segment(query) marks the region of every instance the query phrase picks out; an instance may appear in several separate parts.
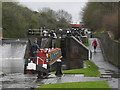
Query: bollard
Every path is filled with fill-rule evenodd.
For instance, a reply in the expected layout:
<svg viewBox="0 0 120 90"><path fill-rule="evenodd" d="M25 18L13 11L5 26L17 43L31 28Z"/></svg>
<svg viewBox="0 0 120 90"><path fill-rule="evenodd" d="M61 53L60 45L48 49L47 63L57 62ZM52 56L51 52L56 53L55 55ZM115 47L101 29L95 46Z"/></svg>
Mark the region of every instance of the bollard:
<svg viewBox="0 0 120 90"><path fill-rule="evenodd" d="M62 75L61 66L61 60L59 58L57 61L56 73L54 74L59 77L63 76Z"/></svg>
<svg viewBox="0 0 120 90"><path fill-rule="evenodd" d="M43 73L40 71L39 70L37 78L39 79L43 78Z"/></svg>

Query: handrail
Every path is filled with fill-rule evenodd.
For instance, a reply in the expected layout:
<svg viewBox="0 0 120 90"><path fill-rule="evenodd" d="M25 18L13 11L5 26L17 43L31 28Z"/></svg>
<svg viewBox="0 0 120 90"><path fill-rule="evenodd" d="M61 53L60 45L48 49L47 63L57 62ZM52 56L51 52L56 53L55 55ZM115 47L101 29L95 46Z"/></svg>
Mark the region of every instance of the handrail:
<svg viewBox="0 0 120 90"><path fill-rule="evenodd" d="M25 59L36 59L38 57L25 57ZM47 57L40 57L38 58L42 58L49 59Z"/></svg>
<svg viewBox="0 0 120 90"><path fill-rule="evenodd" d="M44 60L41 59L42 58L37 57L37 63L36 63L38 66L38 62L39 58L43 63L41 64L44 64Z"/></svg>

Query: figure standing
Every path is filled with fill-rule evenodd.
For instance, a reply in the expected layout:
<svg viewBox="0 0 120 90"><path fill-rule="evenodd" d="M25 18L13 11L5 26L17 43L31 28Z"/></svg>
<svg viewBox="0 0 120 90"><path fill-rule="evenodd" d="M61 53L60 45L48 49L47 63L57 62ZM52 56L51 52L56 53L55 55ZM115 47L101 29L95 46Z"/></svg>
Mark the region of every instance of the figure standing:
<svg viewBox="0 0 120 90"><path fill-rule="evenodd" d="M94 48L94 52L96 52L97 45L98 45L96 40L95 39L92 43L92 45Z"/></svg>
<svg viewBox="0 0 120 90"><path fill-rule="evenodd" d="M33 55L34 58L36 55L36 53L37 49L41 49L40 48L38 45L36 40L35 40L32 45L31 47Z"/></svg>

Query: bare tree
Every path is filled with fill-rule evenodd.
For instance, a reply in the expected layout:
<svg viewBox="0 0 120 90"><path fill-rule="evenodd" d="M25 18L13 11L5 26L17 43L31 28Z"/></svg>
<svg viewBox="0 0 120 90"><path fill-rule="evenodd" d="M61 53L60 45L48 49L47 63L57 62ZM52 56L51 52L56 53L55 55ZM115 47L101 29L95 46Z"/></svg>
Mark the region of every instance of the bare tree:
<svg viewBox="0 0 120 90"><path fill-rule="evenodd" d="M67 12L63 10L58 10L56 14L56 17L58 21L64 20L69 23L71 22L72 18L71 14L70 14Z"/></svg>

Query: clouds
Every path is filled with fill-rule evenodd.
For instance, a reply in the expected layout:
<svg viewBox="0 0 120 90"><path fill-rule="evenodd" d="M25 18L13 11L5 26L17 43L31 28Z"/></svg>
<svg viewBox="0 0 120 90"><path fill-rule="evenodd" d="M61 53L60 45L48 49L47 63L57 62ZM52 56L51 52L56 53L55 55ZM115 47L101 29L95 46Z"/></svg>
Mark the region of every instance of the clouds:
<svg viewBox="0 0 120 90"><path fill-rule="evenodd" d="M21 2L88 2L88 0L18 0Z"/></svg>

